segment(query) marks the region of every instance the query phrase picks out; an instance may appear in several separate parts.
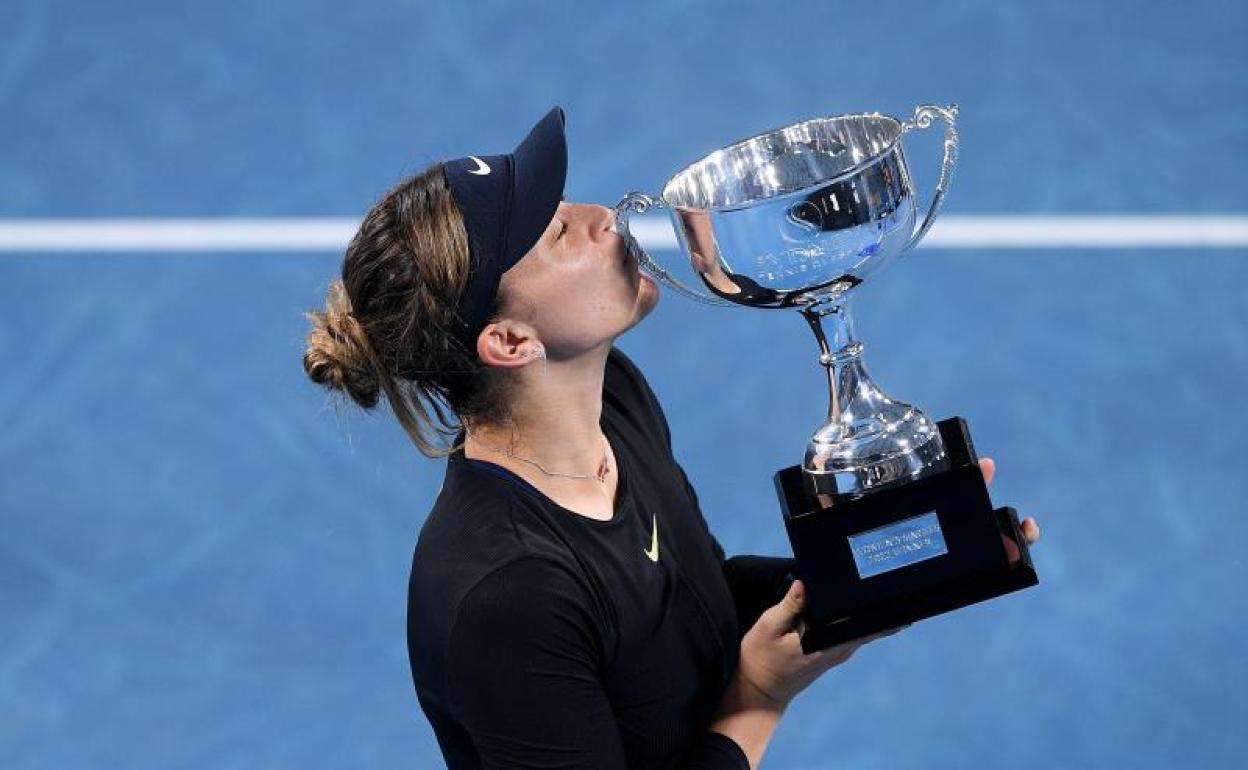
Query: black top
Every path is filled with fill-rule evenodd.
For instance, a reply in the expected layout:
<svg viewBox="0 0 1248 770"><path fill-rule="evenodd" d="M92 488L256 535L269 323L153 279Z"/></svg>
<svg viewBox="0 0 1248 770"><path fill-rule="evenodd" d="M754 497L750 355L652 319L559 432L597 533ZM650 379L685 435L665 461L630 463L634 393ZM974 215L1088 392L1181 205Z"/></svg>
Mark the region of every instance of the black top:
<svg viewBox="0 0 1248 770"><path fill-rule="evenodd" d="M449 458L444 485L419 537L412 562L407 620L410 663L419 702L430 722L450 770L525 767L618 770L625 768L748 769L745 754L733 740L706 728L738 662L739 639L762 611L779 600L787 588L792 559L742 556L728 560L705 524L694 492L672 454L667 422L644 377L622 353L613 349L606 365L601 424L614 450L619 476L614 518L602 522L566 510L502 467L455 454Z"/></svg>

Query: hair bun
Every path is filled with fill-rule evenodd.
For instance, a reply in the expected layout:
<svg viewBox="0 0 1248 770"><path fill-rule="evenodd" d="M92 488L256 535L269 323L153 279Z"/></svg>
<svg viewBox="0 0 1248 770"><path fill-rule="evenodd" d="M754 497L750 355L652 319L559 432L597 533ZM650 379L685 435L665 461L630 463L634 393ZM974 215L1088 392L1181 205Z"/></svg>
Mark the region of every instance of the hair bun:
<svg viewBox="0 0 1248 770"><path fill-rule="evenodd" d="M344 391L360 406L367 409L375 406L379 400L380 382L373 365L368 340L364 330L354 315L342 281L336 278L329 286L325 308L304 313L313 325L307 336L307 347L303 356L304 367L310 379L333 390Z"/></svg>

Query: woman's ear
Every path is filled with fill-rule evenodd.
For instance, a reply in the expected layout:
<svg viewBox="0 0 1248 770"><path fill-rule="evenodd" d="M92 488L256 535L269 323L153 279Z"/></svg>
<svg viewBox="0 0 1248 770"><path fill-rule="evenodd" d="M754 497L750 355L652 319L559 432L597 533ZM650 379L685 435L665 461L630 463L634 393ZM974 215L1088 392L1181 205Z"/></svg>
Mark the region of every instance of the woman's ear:
<svg viewBox="0 0 1248 770"><path fill-rule="evenodd" d="M536 358L545 356L544 347L536 338L531 327L526 324L506 319L487 325L477 337L477 355L485 365L506 368L512 368L526 365Z"/></svg>

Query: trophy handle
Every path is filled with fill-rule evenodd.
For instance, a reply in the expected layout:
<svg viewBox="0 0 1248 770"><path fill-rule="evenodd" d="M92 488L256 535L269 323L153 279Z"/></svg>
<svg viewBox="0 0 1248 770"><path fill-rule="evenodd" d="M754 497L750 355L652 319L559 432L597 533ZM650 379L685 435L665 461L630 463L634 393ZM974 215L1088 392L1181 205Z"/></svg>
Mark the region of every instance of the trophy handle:
<svg viewBox="0 0 1248 770"><path fill-rule="evenodd" d="M940 118L945 124L944 153L940 175L933 198L921 223L908 242L906 250L914 248L925 235L931 226L941 206L958 152L958 136L956 128L957 104L952 104L945 107L930 105L924 105L917 107L912 119L902 124L902 133L914 128L926 128L930 126L934 117Z"/></svg>
<svg viewBox="0 0 1248 770"><path fill-rule="evenodd" d="M684 285L649 255L630 232L628 222L631 213L644 213L652 207L661 208L666 206L661 199L641 192L634 191L627 194L615 207L616 232L621 236L630 255L637 260L639 266L652 276L683 296L706 304L723 306L731 303L699 292Z"/></svg>

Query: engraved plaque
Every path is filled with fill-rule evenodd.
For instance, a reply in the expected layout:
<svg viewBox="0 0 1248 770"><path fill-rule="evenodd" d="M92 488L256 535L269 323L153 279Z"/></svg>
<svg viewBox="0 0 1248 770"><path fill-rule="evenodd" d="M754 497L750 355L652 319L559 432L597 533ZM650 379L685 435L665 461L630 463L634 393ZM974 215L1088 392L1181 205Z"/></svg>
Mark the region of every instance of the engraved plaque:
<svg viewBox="0 0 1248 770"><path fill-rule="evenodd" d="M867 578L943 555L948 551L937 515L934 511L848 537L853 556L860 578Z"/></svg>

